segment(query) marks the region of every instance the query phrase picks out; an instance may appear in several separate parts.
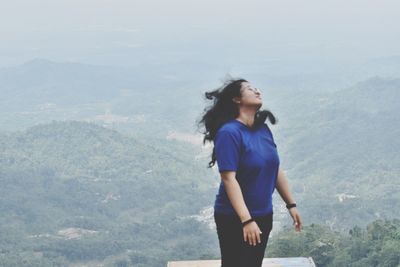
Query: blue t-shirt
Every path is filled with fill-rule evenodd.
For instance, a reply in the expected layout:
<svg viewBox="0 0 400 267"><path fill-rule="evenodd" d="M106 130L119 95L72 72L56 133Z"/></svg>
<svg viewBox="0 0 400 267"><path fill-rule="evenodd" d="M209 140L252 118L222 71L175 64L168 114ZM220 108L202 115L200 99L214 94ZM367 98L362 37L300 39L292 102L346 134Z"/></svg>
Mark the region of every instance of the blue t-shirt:
<svg viewBox="0 0 400 267"><path fill-rule="evenodd" d="M252 129L243 123L235 119L231 119L219 128L215 137L214 142L217 163L219 172L226 171L236 171L236 178L241 188L244 200L251 216L259 216L269 214L273 212L272 199L272 195L275 189L279 165L280 161L272 133L265 122L256 129ZM223 182L221 181L214 205L214 209L216 213L232 214L236 213L226 193Z"/></svg>

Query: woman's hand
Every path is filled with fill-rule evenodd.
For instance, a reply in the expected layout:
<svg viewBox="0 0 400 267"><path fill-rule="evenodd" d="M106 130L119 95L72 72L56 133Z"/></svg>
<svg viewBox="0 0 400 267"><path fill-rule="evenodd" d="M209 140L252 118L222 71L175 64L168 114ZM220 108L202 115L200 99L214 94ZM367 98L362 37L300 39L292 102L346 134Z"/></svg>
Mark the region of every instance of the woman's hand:
<svg viewBox="0 0 400 267"><path fill-rule="evenodd" d="M295 230L299 232L300 231L301 231L302 222L299 214L296 207L292 207L294 208L290 208L289 211L290 214L293 219L293 223L295 226Z"/></svg>
<svg viewBox="0 0 400 267"><path fill-rule="evenodd" d="M256 242L261 243L261 241L260 234L262 233L259 228L256 222L254 221L252 221L244 226L243 229L244 240L245 242L249 241L249 244L252 245L256 246L257 244L258 243Z"/></svg>

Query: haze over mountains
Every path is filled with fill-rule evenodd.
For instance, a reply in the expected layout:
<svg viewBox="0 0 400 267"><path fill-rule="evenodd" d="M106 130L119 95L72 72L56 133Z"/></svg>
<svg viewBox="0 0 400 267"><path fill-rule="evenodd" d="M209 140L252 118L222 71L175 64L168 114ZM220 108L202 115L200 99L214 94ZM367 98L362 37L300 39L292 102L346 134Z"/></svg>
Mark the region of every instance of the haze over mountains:
<svg viewBox="0 0 400 267"><path fill-rule="evenodd" d="M91 65L35 59L22 65L0 69L1 114L0 165L2 222L1 227L3 260L28 259L38 266L64 265L73 262L83 264L102 262L111 266L118 261L136 262L137 266L163 266L167 259L215 258L218 248L214 230L209 228L210 217L209 208L213 203L219 178L214 170L206 168L211 152L210 147L201 147L201 135L195 130L195 123L207 103L203 99L204 92L216 88L220 77L212 82L207 77L215 77L216 69L204 69L203 76L196 73L186 77L162 75L163 68L154 70ZM348 66L343 71L332 65L331 72L317 71L277 71L281 65L277 62L247 68L243 73L263 91L264 107L269 109L278 117L278 124L271 126L282 162L306 225L313 223L327 225L330 229L345 232L355 225L363 227L376 219L400 218L400 212L392 206L400 201L399 157L400 113L398 102L400 92L399 57L391 57ZM275 232L291 222L275 192Z"/></svg>
<svg viewBox="0 0 400 267"><path fill-rule="evenodd" d="M193 131L193 120L204 107L205 103L202 99L205 91L213 89L221 84L217 82L222 79L221 73L241 76L257 85L263 91L266 105L279 111L281 98L289 102L294 94L305 94L311 91L317 94L345 89L357 83L375 76L391 79L400 76L400 56L360 61L345 65L339 65L333 62L328 63L307 61L292 62L288 61L273 61L243 66L244 70L233 70L226 72L221 72L219 66L206 68L194 65L185 66L183 61L173 66L165 65L154 66L150 64L139 67L120 67L98 66L68 62L56 62L43 59L35 59L18 66L0 69L0 92L3 96L0 101L0 108L3 113L0 125L3 130L23 129L28 126L54 119L72 119L114 122L114 126L122 129L143 128L152 127L150 122L156 125L152 130L163 135L170 130L182 129ZM189 67L193 70L189 73L181 71ZM208 76L207 83L203 78ZM180 115L178 120L176 114Z"/></svg>
<svg viewBox="0 0 400 267"><path fill-rule="evenodd" d="M265 257L312 257L318 267L400 267L400 212L396 205L400 202L399 116L400 66L400 2L396 0L341 0L263 1L117 0L109 1L89 0L25 1L2 1L0 13L0 266L37 267L109 267L114 266L165 267L168 260L218 259L220 255L217 236L214 228L212 207L220 180L216 167L208 169L212 145L202 146L202 136L195 125L207 104L203 94L220 86L224 77L246 78L263 93L263 108L271 110L278 119L278 124L270 125L281 160L304 223L301 234L294 231L291 218L276 191L274 195L274 225Z"/></svg>

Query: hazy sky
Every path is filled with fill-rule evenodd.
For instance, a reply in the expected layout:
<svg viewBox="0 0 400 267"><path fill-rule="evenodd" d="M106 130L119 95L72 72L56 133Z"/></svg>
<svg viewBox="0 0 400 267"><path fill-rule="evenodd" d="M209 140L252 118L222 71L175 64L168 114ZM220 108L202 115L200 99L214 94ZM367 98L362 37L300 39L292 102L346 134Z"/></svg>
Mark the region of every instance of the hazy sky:
<svg viewBox="0 0 400 267"><path fill-rule="evenodd" d="M211 60L221 54L220 60L226 60L237 54L248 55L250 59L261 55L266 59L290 59L298 57L323 58L380 57L400 55L400 1L376 0L328 0L281 0L277 1L253 0L240 1L212 0L127 1L119 0L14 0L10 1L0 0L0 66L15 65L37 57L47 58L51 60L68 60L99 64L129 64L135 57L144 60L143 55L148 55L145 60L172 60L178 55L181 59L204 60L209 56Z"/></svg>

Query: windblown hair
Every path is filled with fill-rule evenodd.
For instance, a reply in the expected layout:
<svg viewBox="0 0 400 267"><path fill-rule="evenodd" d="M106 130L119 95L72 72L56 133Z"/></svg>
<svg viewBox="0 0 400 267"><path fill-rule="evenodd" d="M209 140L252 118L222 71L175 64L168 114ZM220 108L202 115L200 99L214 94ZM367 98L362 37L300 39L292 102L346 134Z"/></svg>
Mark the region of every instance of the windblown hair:
<svg viewBox="0 0 400 267"><path fill-rule="evenodd" d="M205 100L212 100L213 102L211 105L205 108L200 120L196 123L198 127L205 126L205 131L201 132L204 134L203 143L204 145L208 141L213 142L219 128L226 122L239 116L239 106L231 99L235 97L241 97L241 88L242 82L247 82L247 80L241 78L237 79L229 78L224 82L222 86L214 90L205 93ZM264 123L267 117L272 124L276 124L277 121L274 115L268 110L258 110L255 115L253 127L254 129ZM211 160L208 164L209 169L210 168L215 165L216 158L215 147L213 147L213 151L211 156Z"/></svg>

